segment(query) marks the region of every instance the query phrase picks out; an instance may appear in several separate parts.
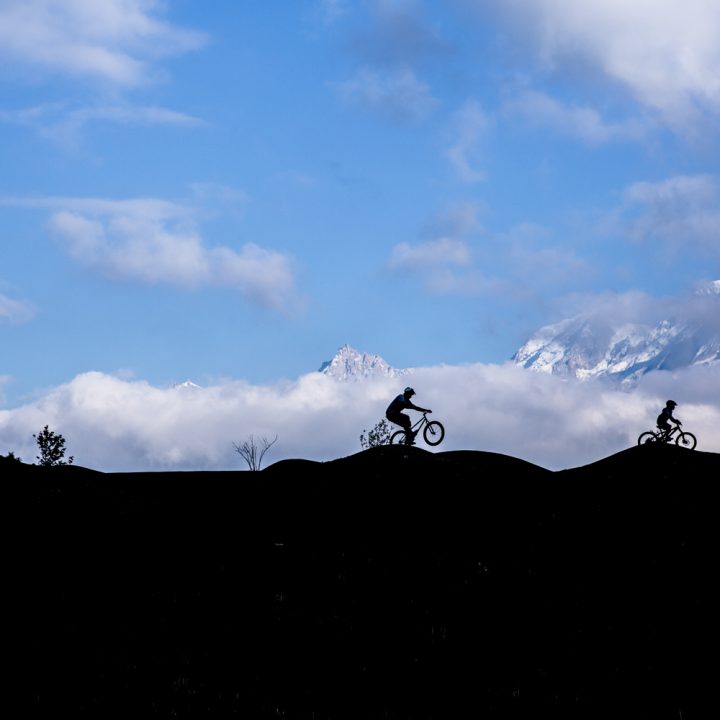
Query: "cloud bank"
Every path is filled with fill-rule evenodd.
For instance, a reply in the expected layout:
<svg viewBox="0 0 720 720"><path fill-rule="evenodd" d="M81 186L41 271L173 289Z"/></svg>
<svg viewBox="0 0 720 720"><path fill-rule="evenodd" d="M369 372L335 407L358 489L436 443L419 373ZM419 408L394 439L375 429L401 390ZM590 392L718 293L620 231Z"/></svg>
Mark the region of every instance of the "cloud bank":
<svg viewBox="0 0 720 720"><path fill-rule="evenodd" d="M361 452L360 435L381 420L389 400L407 383L387 378L342 383L316 372L279 384L259 386L233 380L202 388L184 387L157 388L143 381L130 381L102 373L84 373L17 408L0 410L0 452L13 451L27 462L33 462L37 453L31 436L47 424L66 438L68 453L74 455L76 464L104 471L175 470L206 469L210 470L248 469L232 446L249 438L279 438L265 459L264 466L288 457L325 461ZM634 445L640 432L654 427L656 415L669 397L678 401L677 416L683 420L685 429L697 434L699 451L720 452L720 397L707 389L720 387L720 368L695 368L676 373L652 372L631 392L603 382L579 382L536 373L511 365L470 365L417 368L410 372L419 403L434 410L433 416L446 426L446 440L436 450L478 450L507 454L556 470L590 463Z"/></svg>

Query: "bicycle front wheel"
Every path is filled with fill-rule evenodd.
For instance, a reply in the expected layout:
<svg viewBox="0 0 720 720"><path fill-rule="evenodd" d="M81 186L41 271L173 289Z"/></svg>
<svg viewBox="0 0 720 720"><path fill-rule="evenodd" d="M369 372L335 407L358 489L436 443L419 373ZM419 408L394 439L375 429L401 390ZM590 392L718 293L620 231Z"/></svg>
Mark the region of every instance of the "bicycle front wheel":
<svg viewBox="0 0 720 720"><path fill-rule="evenodd" d="M405 431L401 430L392 434L390 438L390 445L402 445L406 444L406 435Z"/></svg>
<svg viewBox="0 0 720 720"><path fill-rule="evenodd" d="M675 443L679 446L691 450L695 448L697 442L696 438L692 433L686 432L681 432L677 435Z"/></svg>
<svg viewBox="0 0 720 720"><path fill-rule="evenodd" d="M426 424L423 433L425 441L428 445L435 446L441 443L444 438L445 432L443 425L438 421L431 421Z"/></svg>
<svg viewBox="0 0 720 720"><path fill-rule="evenodd" d="M657 441L657 437L654 433L650 431L646 431L641 434L638 439L638 445L643 445L647 443L652 443Z"/></svg>

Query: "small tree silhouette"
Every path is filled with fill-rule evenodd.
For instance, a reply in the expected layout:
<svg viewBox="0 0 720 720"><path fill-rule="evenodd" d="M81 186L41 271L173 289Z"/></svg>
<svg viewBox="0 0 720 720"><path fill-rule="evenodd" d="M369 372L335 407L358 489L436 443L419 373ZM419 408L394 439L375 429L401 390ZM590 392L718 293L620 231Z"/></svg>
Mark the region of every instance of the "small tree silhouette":
<svg viewBox="0 0 720 720"><path fill-rule="evenodd" d="M40 466L55 466L72 464L74 459L71 455L66 463L64 459L65 453L65 438L61 435L49 430L48 424L46 425L39 435L33 435L40 450L40 455L36 457Z"/></svg>
<svg viewBox="0 0 720 720"><path fill-rule="evenodd" d="M391 428L385 419L382 419L368 432L364 429L360 436L361 447L365 449L386 444L389 444L391 433Z"/></svg>
<svg viewBox="0 0 720 720"><path fill-rule="evenodd" d="M277 435L271 442L264 437L260 438L261 447L258 446L252 434L248 439L240 445L233 442L236 452L241 455L248 465L251 471L255 471L260 470L261 464L264 456L269 449L277 440Z"/></svg>
<svg viewBox="0 0 720 720"><path fill-rule="evenodd" d="M10 462L18 463L22 463L22 459L15 455L13 451L11 451L5 456L0 455L0 460L4 460Z"/></svg>

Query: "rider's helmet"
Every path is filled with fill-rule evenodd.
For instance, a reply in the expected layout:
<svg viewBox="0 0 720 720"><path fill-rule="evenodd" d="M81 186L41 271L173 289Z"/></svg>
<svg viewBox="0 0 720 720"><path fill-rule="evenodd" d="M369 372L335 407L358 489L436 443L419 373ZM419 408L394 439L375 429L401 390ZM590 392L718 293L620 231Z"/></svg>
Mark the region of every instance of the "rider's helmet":
<svg viewBox="0 0 720 720"><path fill-rule="evenodd" d="M672 400L668 400L666 404L666 407L670 407L673 408L677 406L677 404L676 402Z"/></svg>
<svg viewBox="0 0 720 720"><path fill-rule="evenodd" d="M405 388L404 393L406 395L411 396L415 394L415 392L413 388L408 386L408 387Z"/></svg>

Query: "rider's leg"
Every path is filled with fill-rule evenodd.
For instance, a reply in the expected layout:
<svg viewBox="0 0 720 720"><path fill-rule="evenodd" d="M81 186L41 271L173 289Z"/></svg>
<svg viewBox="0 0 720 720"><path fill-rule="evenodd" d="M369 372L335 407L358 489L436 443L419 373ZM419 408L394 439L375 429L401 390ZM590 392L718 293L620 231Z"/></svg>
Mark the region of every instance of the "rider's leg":
<svg viewBox="0 0 720 720"><path fill-rule="evenodd" d="M398 416L403 418L402 423L404 429L406 434L406 441L405 441L407 445L413 445L415 444L414 440L415 434L411 429L411 422L410 417L402 413Z"/></svg>
<svg viewBox="0 0 720 720"><path fill-rule="evenodd" d="M392 413L386 415L387 419L402 428L405 433L405 444L413 444L408 441L414 439L414 434L411 430L411 421L409 417L403 413Z"/></svg>

